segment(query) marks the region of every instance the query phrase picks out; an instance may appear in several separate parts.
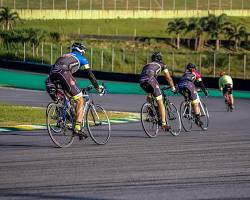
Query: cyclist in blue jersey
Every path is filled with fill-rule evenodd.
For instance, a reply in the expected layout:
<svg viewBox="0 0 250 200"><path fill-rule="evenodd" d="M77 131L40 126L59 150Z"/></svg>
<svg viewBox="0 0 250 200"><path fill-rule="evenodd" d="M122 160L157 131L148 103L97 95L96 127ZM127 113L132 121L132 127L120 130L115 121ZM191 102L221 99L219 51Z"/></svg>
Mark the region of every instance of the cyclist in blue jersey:
<svg viewBox="0 0 250 200"><path fill-rule="evenodd" d="M83 111L85 102L83 96L81 89L77 86L75 78L74 79L73 74L79 70L80 68L86 70L86 71L91 82L99 94L104 94L104 87L99 85L98 84L96 79L90 68L89 63L84 54L87 49L83 44L79 43L74 43L71 48L71 52L63 55L57 59L51 69L49 76L46 81L46 87L47 91L53 99L53 97L57 88L58 83L66 95L70 95L74 101L75 99L76 105L75 109L76 111L76 116L75 120L74 133L82 136L87 137L87 135L81 131L81 124L83 117Z"/></svg>

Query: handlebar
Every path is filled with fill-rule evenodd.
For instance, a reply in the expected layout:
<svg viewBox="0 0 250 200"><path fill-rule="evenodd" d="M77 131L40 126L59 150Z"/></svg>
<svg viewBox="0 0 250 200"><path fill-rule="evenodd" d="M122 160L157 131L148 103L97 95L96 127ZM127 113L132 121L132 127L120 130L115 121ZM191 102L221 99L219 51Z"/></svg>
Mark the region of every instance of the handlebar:
<svg viewBox="0 0 250 200"><path fill-rule="evenodd" d="M83 95L84 94L85 94L92 90L93 88L94 90L94 86L92 85L90 85L84 88L82 88ZM104 83L100 84L103 86L104 90L103 94L106 94L107 93L105 84Z"/></svg>
<svg viewBox="0 0 250 200"><path fill-rule="evenodd" d="M82 91L83 93L91 91L93 89L93 85L91 85L87 86L87 87L82 89Z"/></svg>

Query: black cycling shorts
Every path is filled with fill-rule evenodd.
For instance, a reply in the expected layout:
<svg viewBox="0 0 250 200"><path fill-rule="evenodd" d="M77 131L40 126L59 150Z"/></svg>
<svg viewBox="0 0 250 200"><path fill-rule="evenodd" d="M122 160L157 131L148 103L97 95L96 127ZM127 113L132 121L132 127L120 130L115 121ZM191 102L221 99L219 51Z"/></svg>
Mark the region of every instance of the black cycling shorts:
<svg viewBox="0 0 250 200"><path fill-rule="evenodd" d="M76 82L70 71L63 71L62 69L62 71L50 74L50 80L53 82L59 82L60 86L61 84L62 89L68 93L72 96L75 96L82 92L81 91L77 85L76 86Z"/></svg>
<svg viewBox="0 0 250 200"><path fill-rule="evenodd" d="M233 89L231 84L226 84L223 89L223 94L226 94L228 92L230 94L232 94Z"/></svg>
<svg viewBox="0 0 250 200"><path fill-rule="evenodd" d="M153 94L154 98L155 96L156 98L161 96L162 95L158 81L153 77L147 80L142 80L144 81L140 82L140 86L144 91L148 93Z"/></svg>
<svg viewBox="0 0 250 200"><path fill-rule="evenodd" d="M195 86L192 82L188 81L183 81L179 83L178 84L179 91L187 100L191 100L194 101L198 99L198 96Z"/></svg>

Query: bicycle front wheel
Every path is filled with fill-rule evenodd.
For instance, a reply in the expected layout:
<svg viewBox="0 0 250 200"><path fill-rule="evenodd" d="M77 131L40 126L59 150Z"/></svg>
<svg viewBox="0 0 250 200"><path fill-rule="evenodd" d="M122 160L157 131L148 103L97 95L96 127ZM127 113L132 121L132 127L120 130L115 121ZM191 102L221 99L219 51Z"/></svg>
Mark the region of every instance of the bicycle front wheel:
<svg viewBox="0 0 250 200"><path fill-rule="evenodd" d="M202 122L201 127L203 130L207 130L209 123L209 115L208 110L205 104L206 103L200 102L200 113L201 111L200 121Z"/></svg>
<svg viewBox="0 0 250 200"><path fill-rule="evenodd" d="M181 130L181 123L180 116L178 110L173 103L169 103L166 108L167 112L166 117L167 115L167 122L169 126L170 124L171 130L170 128L170 133L174 136L180 135L179 134Z"/></svg>
<svg viewBox="0 0 250 200"><path fill-rule="evenodd" d="M181 104L180 108L181 120L182 126L186 132L189 132L192 128L193 120L193 116L191 112L191 104L189 102L183 101Z"/></svg>
<svg viewBox="0 0 250 200"><path fill-rule="evenodd" d="M51 139L55 145L62 148L65 147L69 147L73 142L74 138L72 130L73 124L73 120L71 116L69 111L64 111L64 107L62 104L56 103L50 103L47 107L46 114L47 128L49 135Z"/></svg>
<svg viewBox="0 0 250 200"><path fill-rule="evenodd" d="M152 138L157 136L159 129L158 119L156 110L155 109L152 104L151 104L147 102L143 104L141 110L141 123L144 130L148 137Z"/></svg>
<svg viewBox="0 0 250 200"><path fill-rule="evenodd" d="M106 112L102 106L97 104L90 104L87 110L86 117L86 119L87 129L91 138L96 144L103 145L107 143L110 138L111 133L111 129L110 122L108 116Z"/></svg>

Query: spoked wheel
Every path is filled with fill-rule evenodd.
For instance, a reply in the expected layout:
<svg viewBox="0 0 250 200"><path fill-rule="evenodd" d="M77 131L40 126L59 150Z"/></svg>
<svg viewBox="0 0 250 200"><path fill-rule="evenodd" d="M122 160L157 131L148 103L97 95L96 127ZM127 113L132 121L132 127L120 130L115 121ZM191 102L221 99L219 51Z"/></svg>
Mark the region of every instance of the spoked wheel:
<svg viewBox="0 0 250 200"><path fill-rule="evenodd" d="M50 137L55 145L62 148L64 147L68 147L73 143L74 137L72 130L73 126L73 120L69 111L64 111L64 107L62 104L56 103L50 103L47 107L46 113L47 127L48 132Z"/></svg>
<svg viewBox="0 0 250 200"><path fill-rule="evenodd" d="M170 130L170 133L174 136L180 135L179 134L181 130L181 123L180 116L178 110L173 103L169 103L167 107L167 114L166 112L167 119L168 126L169 124L171 128Z"/></svg>
<svg viewBox="0 0 250 200"><path fill-rule="evenodd" d="M96 144L103 145L107 143L110 138L111 133L111 129L110 122L108 116L106 112L102 106L97 104L90 104L90 105L88 108L86 115L86 122L88 131L92 139Z"/></svg>
<svg viewBox="0 0 250 200"><path fill-rule="evenodd" d="M190 103L185 101L184 100L181 104L180 108L181 122L183 127L186 132L188 132L192 129L192 125L194 121L193 120L193 116L191 110Z"/></svg>
<svg viewBox="0 0 250 200"><path fill-rule="evenodd" d="M155 109L151 103L146 102L146 103L143 104L141 110L141 120L142 126L144 130L148 137L152 138L157 136L159 129L158 119L156 110Z"/></svg>
<svg viewBox="0 0 250 200"><path fill-rule="evenodd" d="M206 103L200 102L200 113L201 111L200 121L202 122L201 127L203 130L207 130L209 123L209 115L208 110L205 104Z"/></svg>

